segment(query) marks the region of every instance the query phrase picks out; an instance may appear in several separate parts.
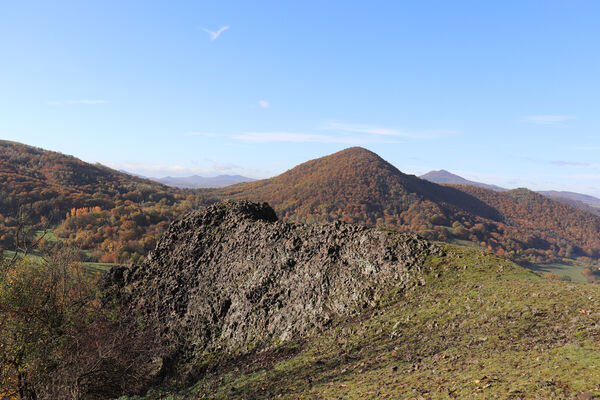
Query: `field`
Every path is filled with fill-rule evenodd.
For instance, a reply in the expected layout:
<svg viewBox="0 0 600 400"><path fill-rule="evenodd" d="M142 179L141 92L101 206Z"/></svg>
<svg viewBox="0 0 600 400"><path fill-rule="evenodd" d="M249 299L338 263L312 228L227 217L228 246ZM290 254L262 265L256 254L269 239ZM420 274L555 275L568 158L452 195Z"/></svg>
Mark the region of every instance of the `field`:
<svg viewBox="0 0 600 400"><path fill-rule="evenodd" d="M86 262L82 262L82 266L84 267L84 271L87 275L91 277L106 271L113 266L120 265L118 264L108 263ZM42 262L43 260L42 256L36 252L32 252L27 255L27 258L33 261L38 262ZM5 258L12 258L14 255L14 251L6 250L5 249L4 254Z"/></svg>
<svg viewBox="0 0 600 400"><path fill-rule="evenodd" d="M561 263L541 264L528 267L534 271L541 273L543 275L547 273L557 274L561 279L568 277L567 280L570 280L574 282L588 282L587 278L583 274L583 265L575 261L571 263Z"/></svg>

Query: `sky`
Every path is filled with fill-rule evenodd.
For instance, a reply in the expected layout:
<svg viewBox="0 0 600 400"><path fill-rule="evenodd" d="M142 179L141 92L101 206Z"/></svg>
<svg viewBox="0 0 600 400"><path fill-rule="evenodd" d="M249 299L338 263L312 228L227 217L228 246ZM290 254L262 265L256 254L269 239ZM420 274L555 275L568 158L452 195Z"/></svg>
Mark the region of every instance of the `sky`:
<svg viewBox="0 0 600 400"><path fill-rule="evenodd" d="M235 174L258 178L274 176L302 162L357 145L372 150L404 172L419 175L431 170L445 169L470 179L511 188L569 190L600 196L600 1L539 1L347 1L121 1L18 1L0 1L0 138L21 142L150 177Z"/></svg>

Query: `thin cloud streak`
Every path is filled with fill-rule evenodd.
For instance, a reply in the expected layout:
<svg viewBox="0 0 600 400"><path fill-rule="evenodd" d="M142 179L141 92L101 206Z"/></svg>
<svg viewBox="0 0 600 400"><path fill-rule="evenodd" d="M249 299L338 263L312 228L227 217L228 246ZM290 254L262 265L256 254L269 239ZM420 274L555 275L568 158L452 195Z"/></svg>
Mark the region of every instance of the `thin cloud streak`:
<svg viewBox="0 0 600 400"><path fill-rule="evenodd" d="M52 105L88 105L107 104L108 102L109 101L101 100L68 100L64 101L51 101L47 102L47 104Z"/></svg>
<svg viewBox="0 0 600 400"><path fill-rule="evenodd" d="M384 128L365 125L355 124L349 124L337 122L328 122L323 124L321 128L323 130L333 130L346 132L359 133L365 133L374 135L393 136L401 136L401 133L394 129Z"/></svg>
<svg viewBox="0 0 600 400"><path fill-rule="evenodd" d="M415 139L430 139L439 137L441 135L448 135L459 134L461 131L445 129L434 129L419 133L420 132L410 132L402 131L397 129L358 124L353 124L337 122L327 122L320 126L320 130L327 130L344 132L357 133L380 136L391 136Z"/></svg>
<svg viewBox="0 0 600 400"><path fill-rule="evenodd" d="M163 177L169 175L181 176L198 175L196 174L207 175L222 174L234 171L239 171L245 169L242 167L231 163L221 164L216 164L211 168L203 168L191 167L180 165L148 164L128 163L110 163L106 165L111 168L127 172L131 171L135 174L146 176Z"/></svg>
<svg viewBox="0 0 600 400"><path fill-rule="evenodd" d="M212 31L202 27L201 28L204 32L208 33L210 37L210 40L213 41L217 39L222 33L230 28L229 24L225 26L222 26L219 30L215 31Z"/></svg>
<svg viewBox="0 0 600 400"><path fill-rule="evenodd" d="M399 141L387 140L379 140L375 138L340 136L334 136L318 134L304 133L278 132L247 132L240 135L236 135L231 138L250 143L266 143L277 142L300 143L332 143L351 144L384 143L400 143Z"/></svg>
<svg viewBox="0 0 600 400"><path fill-rule="evenodd" d="M560 160L555 160L553 161L549 161L548 164L556 166L580 167L591 167L592 165L593 164L582 162L575 162Z"/></svg>
<svg viewBox="0 0 600 400"><path fill-rule="evenodd" d="M570 115L532 115L524 117L525 121L538 124L555 124L564 122L570 120L574 120L578 118Z"/></svg>
<svg viewBox="0 0 600 400"><path fill-rule="evenodd" d="M188 132L184 134L186 135L184 136L199 136L211 138L219 137L224 136L219 134L210 132Z"/></svg>
<svg viewBox="0 0 600 400"><path fill-rule="evenodd" d="M258 103L261 108L269 108L270 106L270 102L269 102L265 100L260 100Z"/></svg>

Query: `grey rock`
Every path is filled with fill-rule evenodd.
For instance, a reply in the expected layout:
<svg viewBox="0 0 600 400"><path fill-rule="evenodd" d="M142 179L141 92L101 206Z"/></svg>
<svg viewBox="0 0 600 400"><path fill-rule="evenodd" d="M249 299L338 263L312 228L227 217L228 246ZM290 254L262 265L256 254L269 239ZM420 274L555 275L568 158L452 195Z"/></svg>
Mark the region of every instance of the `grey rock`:
<svg viewBox="0 0 600 400"><path fill-rule="evenodd" d="M124 279L131 304L140 312L160 321L161 334L182 358L188 359L201 357L208 352L223 351L235 355L318 332L337 318L350 316L372 306L391 289L404 289L419 285L425 272L423 261L428 254L442 254L438 247L416 235L385 232L339 222L317 225L279 222L271 206L243 201L226 201L189 214L174 222L142 264L132 267L131 271L114 273L115 285Z"/></svg>

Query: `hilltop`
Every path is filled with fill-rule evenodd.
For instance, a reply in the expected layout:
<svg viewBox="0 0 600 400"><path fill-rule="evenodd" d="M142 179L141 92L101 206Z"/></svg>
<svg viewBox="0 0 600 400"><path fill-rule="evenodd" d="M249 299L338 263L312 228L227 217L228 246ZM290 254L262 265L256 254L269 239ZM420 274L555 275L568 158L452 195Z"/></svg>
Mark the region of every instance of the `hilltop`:
<svg viewBox="0 0 600 400"><path fill-rule="evenodd" d="M454 215L458 218L472 219L475 215L492 220L498 220L502 217L494 210L475 198L456 189L435 184L404 173L369 150L359 147L352 147L324 157L306 162L278 176L268 179L234 185L220 191L226 198L247 198L252 200L269 202L284 219L292 221L342 220L348 222L358 222L369 225L391 226L398 227L418 226L428 223L427 219L435 215Z"/></svg>

